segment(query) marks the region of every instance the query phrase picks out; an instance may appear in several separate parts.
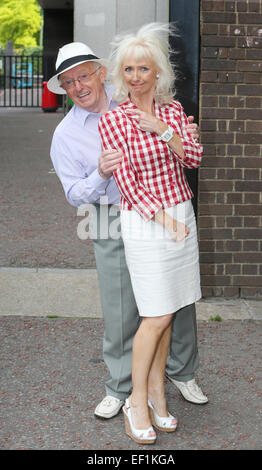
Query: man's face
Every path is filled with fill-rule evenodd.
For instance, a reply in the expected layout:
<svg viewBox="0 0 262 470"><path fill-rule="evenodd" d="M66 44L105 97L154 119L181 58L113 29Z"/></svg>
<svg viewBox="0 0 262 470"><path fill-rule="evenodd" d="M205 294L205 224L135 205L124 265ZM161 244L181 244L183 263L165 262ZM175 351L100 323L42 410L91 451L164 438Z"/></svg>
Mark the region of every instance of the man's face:
<svg viewBox="0 0 262 470"><path fill-rule="evenodd" d="M106 97L103 85L106 77L106 68L97 63L91 62L87 62L74 67L63 73L59 77L62 85L66 91L68 96L73 102L75 104L91 112L101 113L105 105ZM75 80L74 83L68 86L67 83L71 80ZM80 77L80 81L76 80Z"/></svg>

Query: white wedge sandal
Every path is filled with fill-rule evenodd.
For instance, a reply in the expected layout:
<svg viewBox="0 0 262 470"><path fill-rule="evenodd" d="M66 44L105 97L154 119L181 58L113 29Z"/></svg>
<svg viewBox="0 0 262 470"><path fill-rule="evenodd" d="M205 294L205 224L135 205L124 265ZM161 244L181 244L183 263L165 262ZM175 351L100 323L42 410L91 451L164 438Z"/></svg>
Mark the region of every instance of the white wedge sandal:
<svg viewBox="0 0 262 470"><path fill-rule="evenodd" d="M141 444L154 444L156 440L156 434L152 426L146 429L136 429L133 424L132 419L129 398L125 400L125 405L123 406L123 410L125 422L125 426L126 434L133 439L136 443Z"/></svg>
<svg viewBox="0 0 262 470"><path fill-rule="evenodd" d="M176 430L178 423L177 419L169 413L167 417L161 417L158 415L149 399L148 401L149 411L153 426L157 428L159 430L167 432L173 432Z"/></svg>

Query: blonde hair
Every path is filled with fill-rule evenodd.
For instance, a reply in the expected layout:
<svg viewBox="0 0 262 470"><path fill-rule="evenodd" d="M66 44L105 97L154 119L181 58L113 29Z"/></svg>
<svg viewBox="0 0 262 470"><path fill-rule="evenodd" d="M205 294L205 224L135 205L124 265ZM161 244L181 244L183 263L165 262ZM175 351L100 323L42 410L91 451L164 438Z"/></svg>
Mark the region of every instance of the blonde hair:
<svg viewBox="0 0 262 470"><path fill-rule="evenodd" d="M115 89L114 99L119 102L125 101L128 97L128 89L123 78L122 67L123 61L132 53L136 59L147 57L152 58L157 68L159 77L156 83L155 100L160 104L167 103L172 100L174 93L175 74L170 57L172 51L169 45L168 36L175 36L176 32L175 27L169 24L157 23L151 23L141 27L136 33L129 33L122 35L117 35L111 44L112 48L110 56L111 67L110 70L110 76Z"/></svg>

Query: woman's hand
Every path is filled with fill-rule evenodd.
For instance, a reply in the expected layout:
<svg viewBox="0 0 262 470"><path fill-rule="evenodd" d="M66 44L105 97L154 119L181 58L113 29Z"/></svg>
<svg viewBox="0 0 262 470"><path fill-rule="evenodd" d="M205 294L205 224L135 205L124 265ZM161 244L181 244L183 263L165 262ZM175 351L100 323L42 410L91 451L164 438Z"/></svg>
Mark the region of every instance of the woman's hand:
<svg viewBox="0 0 262 470"><path fill-rule="evenodd" d="M163 122L151 114L137 109L135 110L131 109L126 111L126 113L131 119L133 118L138 120L138 123L141 130L150 132L154 132L162 134L167 128L167 125ZM160 130L162 129L164 130L162 131Z"/></svg>
<svg viewBox="0 0 262 470"><path fill-rule="evenodd" d="M188 227L183 223L174 219L168 214L163 210L159 210L155 215L153 218L153 220L163 226L169 233L172 239L176 242L182 241L184 239L189 235L190 231Z"/></svg>
<svg viewBox="0 0 262 470"><path fill-rule="evenodd" d="M140 129L144 131L153 132L157 133L158 135L162 135L168 128L167 124L157 118L151 114L137 109L135 110L131 109L126 111L127 115L132 118L137 118ZM199 129L198 124L194 123L194 116L188 116L188 123L185 128L186 132L191 135L192 138L197 139L199 138Z"/></svg>
<svg viewBox="0 0 262 470"><path fill-rule="evenodd" d="M149 113L147 113L138 109L134 110L131 109L125 112L132 118L137 118L140 129L144 131L153 132L157 133L159 137L168 129L168 125L164 122ZM168 143L172 150L177 153L177 154L182 160L184 157L184 151L182 142L180 136L174 132L172 139Z"/></svg>

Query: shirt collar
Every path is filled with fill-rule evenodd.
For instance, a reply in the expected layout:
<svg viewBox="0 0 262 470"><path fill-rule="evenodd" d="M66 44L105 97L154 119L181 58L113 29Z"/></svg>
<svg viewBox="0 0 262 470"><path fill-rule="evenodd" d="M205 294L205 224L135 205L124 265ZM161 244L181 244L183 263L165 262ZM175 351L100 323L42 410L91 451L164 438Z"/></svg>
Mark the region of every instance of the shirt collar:
<svg viewBox="0 0 262 470"><path fill-rule="evenodd" d="M84 128L86 121L90 115L99 116L100 116L100 114L91 112L85 109L80 107L81 106L74 105L73 110L74 110L74 114L78 121L78 123L79 121ZM114 92L113 87L109 85L105 85L105 90L108 100L108 109L112 109L118 104L111 100Z"/></svg>

